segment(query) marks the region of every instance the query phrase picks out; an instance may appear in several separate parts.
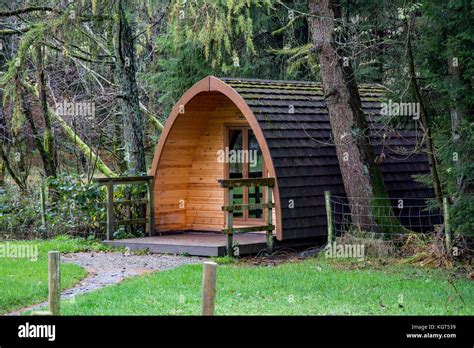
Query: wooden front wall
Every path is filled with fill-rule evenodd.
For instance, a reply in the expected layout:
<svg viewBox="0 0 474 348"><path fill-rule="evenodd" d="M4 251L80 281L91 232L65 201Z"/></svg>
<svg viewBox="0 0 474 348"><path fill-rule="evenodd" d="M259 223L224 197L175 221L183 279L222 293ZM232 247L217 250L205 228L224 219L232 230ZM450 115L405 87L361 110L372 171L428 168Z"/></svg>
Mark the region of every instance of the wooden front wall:
<svg viewBox="0 0 474 348"><path fill-rule="evenodd" d="M154 188L156 228L158 232L178 230L219 231L224 227L224 214L220 208L224 203L224 190L218 185L218 180L224 178L224 164L217 161L217 151L223 149L224 145L225 125L246 125L247 121L235 105L224 95L214 92L200 94L195 97L185 106L184 113L177 117L166 141L157 169Z"/></svg>

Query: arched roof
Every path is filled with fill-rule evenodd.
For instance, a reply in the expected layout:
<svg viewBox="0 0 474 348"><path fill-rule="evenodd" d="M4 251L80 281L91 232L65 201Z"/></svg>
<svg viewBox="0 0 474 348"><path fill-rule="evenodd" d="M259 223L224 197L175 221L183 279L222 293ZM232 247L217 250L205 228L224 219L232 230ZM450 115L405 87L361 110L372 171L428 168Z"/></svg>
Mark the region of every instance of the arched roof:
<svg viewBox="0 0 474 348"><path fill-rule="evenodd" d="M155 152L150 175L155 175L161 154L167 138L173 126L175 121L179 116L180 106L184 106L193 98L200 93L205 92L219 92L223 94L227 97L237 106L244 116L252 129L259 143L269 175L276 178L276 174L273 166L273 162L265 139L257 120L252 111L241 96L229 85L215 77L209 76L196 83L181 97L171 111L164 128ZM278 239L282 239L281 214L280 200L278 186L278 179L274 188L275 205L277 221L277 228L276 233Z"/></svg>
<svg viewBox="0 0 474 348"><path fill-rule="evenodd" d="M335 195L345 196L344 187L332 138L331 128L321 86L317 83L294 81L273 81L249 79L219 78L211 76L198 82L183 95L170 113L155 153L151 175L155 173L163 146L175 120L179 115L179 106L187 103L196 95L202 92L218 91L227 96L240 110L252 128L260 144L270 175L276 178L275 196L277 221L277 238L281 240L326 235L326 214L324 202L324 191L328 190ZM359 85L362 103L371 128L372 141L378 154L383 150L386 155L381 167L384 180L391 197L424 198L432 196L432 190L425 189L413 180L412 174L424 174L429 172L426 156L420 154L410 156L397 154L400 147L409 150L414 148L418 135L417 131L389 132L379 124L380 102L384 91L382 87L377 85Z"/></svg>

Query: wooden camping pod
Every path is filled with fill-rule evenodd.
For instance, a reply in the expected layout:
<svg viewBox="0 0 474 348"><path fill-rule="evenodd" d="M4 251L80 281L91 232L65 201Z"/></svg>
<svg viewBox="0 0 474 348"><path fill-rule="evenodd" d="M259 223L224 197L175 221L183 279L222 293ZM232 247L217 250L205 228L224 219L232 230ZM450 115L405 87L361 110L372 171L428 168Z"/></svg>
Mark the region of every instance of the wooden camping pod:
<svg viewBox="0 0 474 348"><path fill-rule="evenodd" d="M319 84L308 82L218 78L210 76L198 82L183 95L171 111L156 149L150 174L154 176L155 228L159 232L182 230L221 232L225 225L225 215L221 207L225 204L225 192L217 180L226 179L226 164L216 161L216 153L225 147L227 126L247 126L253 131L262 152L267 176L275 178L275 185L273 189L275 206L273 220L276 226L276 236L277 240L306 238L325 235L327 228L324 191L328 190L336 196L345 194L322 90ZM386 187L392 197L420 198L420 202L411 201L415 204L424 205L423 198L433 196L432 191L424 188L413 180L412 175L430 173L426 156L421 154L407 158L389 150L397 147L414 148L418 135L412 130L387 132L379 124L380 105L384 92L383 87L376 85L360 85L363 106L371 128L372 139L377 153L391 154L380 164Z"/></svg>

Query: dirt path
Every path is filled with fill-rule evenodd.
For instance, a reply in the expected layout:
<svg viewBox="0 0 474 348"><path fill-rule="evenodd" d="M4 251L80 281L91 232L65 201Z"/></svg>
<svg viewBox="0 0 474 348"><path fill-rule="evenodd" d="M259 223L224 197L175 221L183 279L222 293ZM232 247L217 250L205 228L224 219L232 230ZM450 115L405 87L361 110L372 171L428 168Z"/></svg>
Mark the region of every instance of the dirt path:
<svg viewBox="0 0 474 348"><path fill-rule="evenodd" d="M83 279L73 287L62 292L61 299L64 300L74 301L75 296L79 295L102 288L108 285L119 283L126 278L143 274L148 272L173 269L182 265L191 264L202 262L202 258L153 254L145 255L128 255L118 252L99 253L91 252L83 252L79 253L61 255L62 262L73 263L85 268L88 273L87 277ZM11 313L8 315L21 315L24 311L36 310L47 305L47 301Z"/></svg>

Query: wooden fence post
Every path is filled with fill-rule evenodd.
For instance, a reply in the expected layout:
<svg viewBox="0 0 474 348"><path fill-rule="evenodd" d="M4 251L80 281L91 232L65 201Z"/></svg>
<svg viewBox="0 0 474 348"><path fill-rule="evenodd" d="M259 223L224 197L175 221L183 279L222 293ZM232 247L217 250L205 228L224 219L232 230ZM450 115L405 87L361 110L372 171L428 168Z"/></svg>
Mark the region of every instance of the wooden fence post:
<svg viewBox="0 0 474 348"><path fill-rule="evenodd" d="M333 242L333 223L332 214L331 199L331 195L330 191L325 191L325 201L327 216L328 239L328 244Z"/></svg>
<svg viewBox="0 0 474 348"><path fill-rule="evenodd" d="M233 210L229 210L227 213L227 227L229 232L227 235L227 255L233 257L233 235L232 231L233 225ZM228 205L233 205L233 187L229 187L228 190Z"/></svg>
<svg viewBox="0 0 474 348"><path fill-rule="evenodd" d="M268 204L267 209L266 223L268 226L272 225L272 209L271 205L272 203L272 187L268 186L266 188L266 198L265 203L267 203ZM267 250L267 251L270 255L273 251L273 232L272 230L268 230L266 234Z"/></svg>
<svg viewBox="0 0 474 348"><path fill-rule="evenodd" d="M445 240L448 255L451 254L452 246L452 237L451 232L450 217L448 209L448 201L447 197L443 197L443 206L444 220Z"/></svg>
<svg viewBox="0 0 474 348"><path fill-rule="evenodd" d="M46 221L46 203L45 190L44 183L41 183L40 188L40 194L41 214L41 222L42 226L41 227L42 229L45 233L45 235L47 230Z"/></svg>
<svg viewBox="0 0 474 348"><path fill-rule="evenodd" d="M153 237L154 233L155 222L154 219L154 200L153 183L153 179L150 179L148 183L148 193L147 191L148 197L148 212L149 216L148 235Z"/></svg>
<svg viewBox="0 0 474 348"><path fill-rule="evenodd" d="M216 286L216 271L217 265L215 262L211 262L207 261L209 262L204 262L203 266L202 289L202 315L209 316L214 315L215 300Z"/></svg>
<svg viewBox="0 0 474 348"><path fill-rule="evenodd" d="M107 192L107 237L106 235L107 240L112 240L115 226L115 221L114 223L115 218L114 213L114 183L111 181L106 184Z"/></svg>
<svg viewBox="0 0 474 348"><path fill-rule="evenodd" d="M60 253L57 251L49 251L48 254L48 283L49 293L48 297L49 307L49 311L53 315L60 315L60 297L61 293L60 268Z"/></svg>

